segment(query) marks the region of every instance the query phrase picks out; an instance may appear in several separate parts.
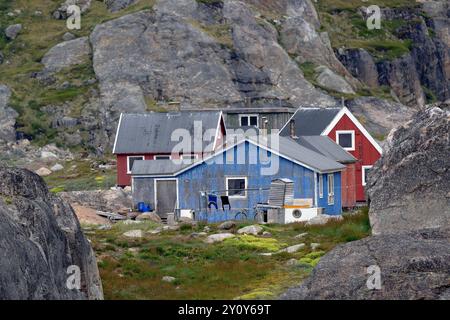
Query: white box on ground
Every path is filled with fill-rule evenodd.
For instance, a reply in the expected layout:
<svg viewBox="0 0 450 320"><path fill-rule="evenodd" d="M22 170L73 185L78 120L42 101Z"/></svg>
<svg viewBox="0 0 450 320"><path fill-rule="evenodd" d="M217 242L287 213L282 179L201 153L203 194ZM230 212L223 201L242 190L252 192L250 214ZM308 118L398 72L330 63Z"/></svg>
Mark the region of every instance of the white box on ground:
<svg viewBox="0 0 450 320"><path fill-rule="evenodd" d="M283 210L285 211L284 222L286 224L298 222L304 222L308 221L317 216L322 212L322 208L287 208Z"/></svg>

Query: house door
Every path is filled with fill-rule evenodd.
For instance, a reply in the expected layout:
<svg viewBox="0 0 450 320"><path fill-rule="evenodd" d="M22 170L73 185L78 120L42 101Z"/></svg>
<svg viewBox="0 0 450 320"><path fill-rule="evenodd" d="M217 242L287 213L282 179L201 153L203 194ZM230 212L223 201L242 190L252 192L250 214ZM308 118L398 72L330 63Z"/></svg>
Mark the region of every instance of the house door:
<svg viewBox="0 0 450 320"><path fill-rule="evenodd" d="M177 203L177 184L176 180L156 180L156 211L159 216L163 217L167 217L167 213L173 213Z"/></svg>

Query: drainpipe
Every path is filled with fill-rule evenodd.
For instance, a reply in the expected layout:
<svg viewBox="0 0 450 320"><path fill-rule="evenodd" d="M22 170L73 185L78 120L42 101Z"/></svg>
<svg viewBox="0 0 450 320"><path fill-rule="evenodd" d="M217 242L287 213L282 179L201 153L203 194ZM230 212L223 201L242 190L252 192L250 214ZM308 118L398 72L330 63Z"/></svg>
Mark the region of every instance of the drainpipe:
<svg viewBox="0 0 450 320"><path fill-rule="evenodd" d="M314 197L315 207L318 207L318 175L316 171L314 174Z"/></svg>
<svg viewBox="0 0 450 320"><path fill-rule="evenodd" d="M290 128L290 137L293 139L297 139L298 137L296 136L295 129L295 120L293 119L292 118L289 124Z"/></svg>

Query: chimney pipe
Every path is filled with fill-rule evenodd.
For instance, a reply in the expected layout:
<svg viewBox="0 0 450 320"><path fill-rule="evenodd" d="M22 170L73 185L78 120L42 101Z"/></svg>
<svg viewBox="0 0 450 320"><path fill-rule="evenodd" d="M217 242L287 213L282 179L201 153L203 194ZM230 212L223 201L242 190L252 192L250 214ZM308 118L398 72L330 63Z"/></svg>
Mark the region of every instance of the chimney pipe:
<svg viewBox="0 0 450 320"><path fill-rule="evenodd" d="M289 126L290 124L290 137L293 139L297 139L298 137L296 136L295 127L295 120L293 119L291 119Z"/></svg>
<svg viewBox="0 0 450 320"><path fill-rule="evenodd" d="M267 127L268 121L266 117L262 117L261 119L262 121L262 125L261 132L264 137L268 136L267 135L267 129L268 131Z"/></svg>

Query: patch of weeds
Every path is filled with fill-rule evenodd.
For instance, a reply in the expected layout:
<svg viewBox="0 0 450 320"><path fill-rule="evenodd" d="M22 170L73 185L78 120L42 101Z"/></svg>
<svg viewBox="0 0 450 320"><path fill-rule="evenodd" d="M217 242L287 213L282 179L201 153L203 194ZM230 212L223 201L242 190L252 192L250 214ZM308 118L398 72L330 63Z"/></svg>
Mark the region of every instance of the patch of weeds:
<svg viewBox="0 0 450 320"><path fill-rule="evenodd" d="M11 205L13 204L13 200L11 196L5 195L0 195L5 203L7 205Z"/></svg>
<svg viewBox="0 0 450 320"><path fill-rule="evenodd" d="M303 72L305 78L311 83L316 82L316 74L315 70L317 66L312 62L305 62L301 64L298 65Z"/></svg>
<svg viewBox="0 0 450 320"><path fill-rule="evenodd" d="M427 105L428 104L431 104L437 102L438 100L438 99L435 93L430 89L424 86L422 86L425 96Z"/></svg>
<svg viewBox="0 0 450 320"><path fill-rule="evenodd" d="M65 190L64 186L56 186L58 187L51 188L50 191L51 192L56 194L62 192L66 191Z"/></svg>
<svg viewBox="0 0 450 320"><path fill-rule="evenodd" d="M314 251L316 252L312 252L299 259L299 262L305 264L312 266L310 267L315 267L318 263L320 259L326 252L322 251Z"/></svg>
<svg viewBox="0 0 450 320"><path fill-rule="evenodd" d="M273 292L266 290L256 290L246 294L245 294L237 298L237 299L244 300L264 300L275 299L276 297Z"/></svg>
<svg viewBox="0 0 450 320"><path fill-rule="evenodd" d="M146 104L147 110L147 111L152 112L167 112L167 109L163 106L159 104L156 100L151 97L147 96L145 96L144 99Z"/></svg>
<svg viewBox="0 0 450 320"><path fill-rule="evenodd" d="M260 238L250 235L245 235L227 239L224 242L224 244L234 246L240 249L255 250L262 251L275 252L280 250L287 245L285 243L281 243L277 240L273 238Z"/></svg>

